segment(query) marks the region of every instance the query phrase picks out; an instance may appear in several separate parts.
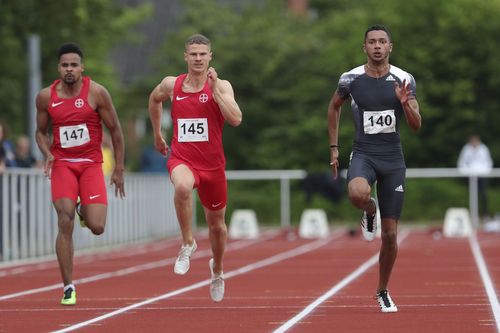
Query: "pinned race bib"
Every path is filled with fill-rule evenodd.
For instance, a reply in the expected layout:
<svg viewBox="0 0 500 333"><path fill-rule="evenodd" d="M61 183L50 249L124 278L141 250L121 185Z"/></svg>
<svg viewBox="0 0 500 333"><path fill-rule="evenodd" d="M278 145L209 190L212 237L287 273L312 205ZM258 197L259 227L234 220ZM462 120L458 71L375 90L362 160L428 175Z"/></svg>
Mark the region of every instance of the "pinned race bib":
<svg viewBox="0 0 500 333"><path fill-rule="evenodd" d="M364 133L367 134L392 133L396 132L396 119L395 115L394 110L386 110L382 111L363 111L363 119Z"/></svg>
<svg viewBox="0 0 500 333"><path fill-rule="evenodd" d="M78 124L80 125L68 126L61 126L59 129L59 134L61 146L63 148L69 148L73 147L80 146L89 142L90 140L89 132L86 124Z"/></svg>
<svg viewBox="0 0 500 333"><path fill-rule="evenodd" d="M185 118L183 119L178 119L177 123L178 125L178 142L201 142L208 141L208 125L207 118Z"/></svg>

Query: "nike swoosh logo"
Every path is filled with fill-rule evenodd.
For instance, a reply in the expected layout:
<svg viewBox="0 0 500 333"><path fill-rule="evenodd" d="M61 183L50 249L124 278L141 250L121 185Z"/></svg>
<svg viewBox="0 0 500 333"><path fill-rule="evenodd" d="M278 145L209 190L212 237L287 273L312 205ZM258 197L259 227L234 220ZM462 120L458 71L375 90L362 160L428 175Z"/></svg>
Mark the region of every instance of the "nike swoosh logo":
<svg viewBox="0 0 500 333"><path fill-rule="evenodd" d="M63 101L56 103L52 102L52 107L56 107L64 103L64 101Z"/></svg>
<svg viewBox="0 0 500 333"><path fill-rule="evenodd" d="M90 199L92 200L98 197L100 197L100 194L98 195L89 196Z"/></svg>
<svg viewBox="0 0 500 333"><path fill-rule="evenodd" d="M215 208L221 205L223 203L221 202L220 202L216 204L212 204L212 208Z"/></svg>
<svg viewBox="0 0 500 333"><path fill-rule="evenodd" d="M187 98L190 96L181 96L183 97L179 96L176 96L176 100L179 101Z"/></svg>

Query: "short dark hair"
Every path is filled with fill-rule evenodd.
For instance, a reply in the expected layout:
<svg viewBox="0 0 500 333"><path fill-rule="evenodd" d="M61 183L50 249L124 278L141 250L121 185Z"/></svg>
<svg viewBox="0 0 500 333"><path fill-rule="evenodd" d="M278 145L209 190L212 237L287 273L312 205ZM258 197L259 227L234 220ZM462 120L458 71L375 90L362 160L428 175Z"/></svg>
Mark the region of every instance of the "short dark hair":
<svg viewBox="0 0 500 333"><path fill-rule="evenodd" d="M58 61L62 55L69 53L75 53L79 55L82 61L83 59L83 53L79 45L75 43L71 42L61 45L58 51L57 55Z"/></svg>
<svg viewBox="0 0 500 333"><path fill-rule="evenodd" d="M370 26L366 31L364 37L365 42L367 37L367 36L370 31L385 31L389 38L389 41L391 41L391 35L387 27L383 25L379 24L377 24Z"/></svg>
<svg viewBox="0 0 500 333"><path fill-rule="evenodd" d="M194 44L199 44L206 45L209 47L211 47L211 41L205 36L200 34L196 34L191 36L186 40L185 45L186 50L188 46Z"/></svg>

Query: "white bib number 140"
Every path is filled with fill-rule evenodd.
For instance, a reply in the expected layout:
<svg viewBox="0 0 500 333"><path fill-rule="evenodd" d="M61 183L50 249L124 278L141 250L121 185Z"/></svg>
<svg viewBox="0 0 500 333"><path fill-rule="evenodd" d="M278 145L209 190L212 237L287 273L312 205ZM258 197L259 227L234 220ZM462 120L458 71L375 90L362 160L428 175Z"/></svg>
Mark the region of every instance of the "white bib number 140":
<svg viewBox="0 0 500 333"><path fill-rule="evenodd" d="M80 124L73 126L64 126L60 127L59 132L61 147L64 148L69 148L73 147L80 146L89 142L90 141L89 132L86 124Z"/></svg>
<svg viewBox="0 0 500 333"><path fill-rule="evenodd" d="M186 118L184 119L178 119L178 142L199 142L208 141L208 127L207 118L192 118L190 119Z"/></svg>
<svg viewBox="0 0 500 333"><path fill-rule="evenodd" d="M392 133L396 131L396 120L394 110L386 110L382 111L363 111L363 118L364 134Z"/></svg>

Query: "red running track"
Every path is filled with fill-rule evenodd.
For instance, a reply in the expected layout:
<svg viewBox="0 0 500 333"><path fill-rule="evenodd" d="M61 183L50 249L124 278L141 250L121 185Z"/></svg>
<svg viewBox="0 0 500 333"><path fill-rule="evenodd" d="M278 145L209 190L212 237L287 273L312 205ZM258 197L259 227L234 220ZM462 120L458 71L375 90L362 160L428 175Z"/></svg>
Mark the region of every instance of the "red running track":
<svg viewBox="0 0 500 333"><path fill-rule="evenodd" d="M400 234L400 250L389 289L399 309L398 313L382 314L373 297L377 281L377 255L381 240L368 243L341 230L334 231L328 239L320 240L299 239L281 231L265 230L257 240L229 240L225 261L226 294L222 303L213 303L208 296L210 245L204 231L197 234L198 250L192 258L190 271L184 277L173 274L173 264L181 241L177 238L95 254L86 254L75 257L74 279L77 289L77 306L69 307L59 306L62 290L57 264L54 260L0 268L0 332L209 332L386 332L437 332L448 333L475 332L499 332L500 312L497 293L500 287L500 234L479 234L475 237L458 239L438 238L429 231L405 229Z"/></svg>

